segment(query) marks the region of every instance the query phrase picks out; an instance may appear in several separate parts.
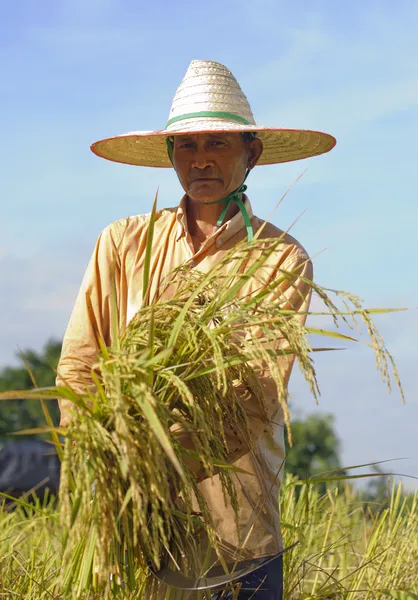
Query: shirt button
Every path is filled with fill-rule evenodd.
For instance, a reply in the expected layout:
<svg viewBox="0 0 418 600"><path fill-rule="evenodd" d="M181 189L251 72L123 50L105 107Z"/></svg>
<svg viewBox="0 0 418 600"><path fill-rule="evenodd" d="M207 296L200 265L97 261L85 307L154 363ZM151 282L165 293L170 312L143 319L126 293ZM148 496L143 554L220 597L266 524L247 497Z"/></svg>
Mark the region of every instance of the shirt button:
<svg viewBox="0 0 418 600"><path fill-rule="evenodd" d="M222 239L218 238L216 242L216 244L219 248L221 246L223 242Z"/></svg>

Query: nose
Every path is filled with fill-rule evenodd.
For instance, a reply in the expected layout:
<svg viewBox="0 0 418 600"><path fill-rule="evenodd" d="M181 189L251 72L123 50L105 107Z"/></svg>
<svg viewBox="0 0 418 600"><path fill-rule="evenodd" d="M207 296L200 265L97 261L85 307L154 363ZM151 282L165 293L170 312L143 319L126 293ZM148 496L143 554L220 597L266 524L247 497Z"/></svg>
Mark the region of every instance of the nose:
<svg viewBox="0 0 418 600"><path fill-rule="evenodd" d="M204 145L199 143L195 146L195 152L193 158L192 167L200 169L204 169L209 166L214 166L213 160L210 159Z"/></svg>

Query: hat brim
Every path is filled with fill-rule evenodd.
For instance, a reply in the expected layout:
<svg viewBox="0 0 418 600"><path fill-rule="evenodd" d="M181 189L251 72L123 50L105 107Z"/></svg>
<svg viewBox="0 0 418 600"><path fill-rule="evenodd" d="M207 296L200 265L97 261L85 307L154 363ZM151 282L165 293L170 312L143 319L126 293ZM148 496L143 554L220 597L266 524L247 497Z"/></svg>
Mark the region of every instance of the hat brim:
<svg viewBox="0 0 418 600"><path fill-rule="evenodd" d="M172 167L167 151L166 138L170 136L183 135L190 133L239 132L252 131L257 132L257 137L263 142L263 151L257 165L263 165L274 164L298 160L322 154L329 151L337 144L334 137L326 133L316 131L261 127L254 125L244 125L217 120L198 122L181 123L181 128L152 131L136 131L98 141L91 145L91 149L96 155L111 161L138 166L142 166L166 168Z"/></svg>

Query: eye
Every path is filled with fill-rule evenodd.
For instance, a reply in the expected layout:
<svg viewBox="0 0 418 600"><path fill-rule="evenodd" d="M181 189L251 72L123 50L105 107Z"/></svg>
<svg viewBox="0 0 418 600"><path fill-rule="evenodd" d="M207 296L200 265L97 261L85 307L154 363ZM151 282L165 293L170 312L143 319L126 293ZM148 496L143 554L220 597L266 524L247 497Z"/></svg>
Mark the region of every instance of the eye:
<svg viewBox="0 0 418 600"><path fill-rule="evenodd" d="M209 141L208 145L214 147L222 147L226 145L224 141L220 140L213 140Z"/></svg>
<svg viewBox="0 0 418 600"><path fill-rule="evenodd" d="M175 140L175 148L178 149L183 150L187 150L192 148L196 145L193 139L184 137L179 139Z"/></svg>

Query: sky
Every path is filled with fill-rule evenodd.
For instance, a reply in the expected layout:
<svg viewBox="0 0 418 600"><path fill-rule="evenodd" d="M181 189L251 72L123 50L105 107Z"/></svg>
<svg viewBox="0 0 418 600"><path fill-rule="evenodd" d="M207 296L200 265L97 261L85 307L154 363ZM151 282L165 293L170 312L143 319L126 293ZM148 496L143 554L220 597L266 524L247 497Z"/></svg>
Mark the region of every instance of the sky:
<svg viewBox="0 0 418 600"><path fill-rule="evenodd" d="M404 405L395 388L390 395L380 381L371 350L355 343L341 352L316 354L315 362L322 395L318 407L295 369L291 383L293 415L333 412L345 466L398 458L382 468L418 477L418 377L417 373L418 303L417 264L418 188L416 169L418 154L418 4L415 0L346 2L331 0L288 1L274 0L214 0L209 4L186 0L146 2L130 0L16 0L0 0L0 124L1 204L0 237L0 367L15 364L18 347L40 349L49 338L62 338L89 257L100 232L108 223L125 216L149 212L158 185L160 207L177 205L183 192L172 170L133 167L100 160L88 149L93 141L134 130L161 129L166 123L173 96L192 59L216 60L226 65L238 79L259 125L323 130L337 137L337 146L327 155L287 164L255 168L248 180L248 193L257 216L266 218L288 187L306 169L305 173L270 219L283 230L296 221L291 231L313 258L316 282L326 287L356 293L368 307L406 307L407 311L376 316L376 322L397 364L407 400ZM405 485L418 489L417 480L404 478Z"/></svg>

